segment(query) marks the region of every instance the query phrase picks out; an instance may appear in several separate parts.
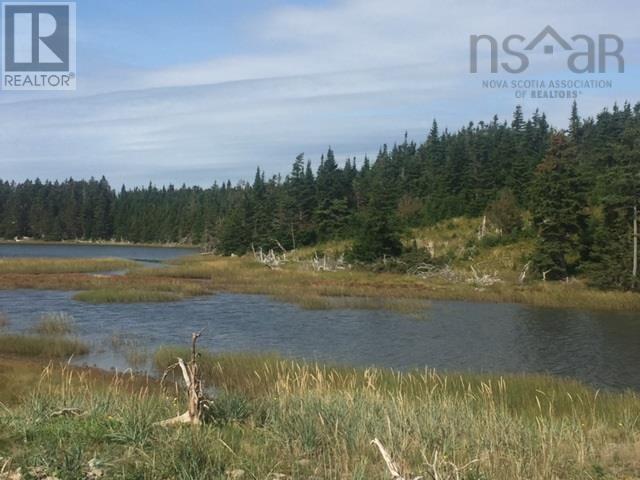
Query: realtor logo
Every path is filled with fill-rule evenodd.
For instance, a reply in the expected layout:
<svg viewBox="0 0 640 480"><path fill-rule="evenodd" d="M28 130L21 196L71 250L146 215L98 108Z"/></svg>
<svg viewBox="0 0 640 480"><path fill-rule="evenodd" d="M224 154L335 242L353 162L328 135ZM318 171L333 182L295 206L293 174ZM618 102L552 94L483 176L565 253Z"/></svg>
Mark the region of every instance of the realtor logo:
<svg viewBox="0 0 640 480"><path fill-rule="evenodd" d="M75 2L40 3L8 2L2 4L2 78L1 89L6 90L76 90L75 68Z"/></svg>

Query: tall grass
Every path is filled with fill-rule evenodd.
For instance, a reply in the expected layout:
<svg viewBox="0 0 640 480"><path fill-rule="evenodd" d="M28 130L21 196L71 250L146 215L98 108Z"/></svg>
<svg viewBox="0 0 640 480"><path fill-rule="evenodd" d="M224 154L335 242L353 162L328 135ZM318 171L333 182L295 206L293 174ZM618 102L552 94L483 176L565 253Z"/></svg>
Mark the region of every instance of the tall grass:
<svg viewBox="0 0 640 480"><path fill-rule="evenodd" d="M171 388L166 395L132 377L98 378L87 372L49 367L42 376L35 376L31 391L19 404L0 413L0 446L9 470L39 468L59 478L86 478L89 470L99 464L109 478L165 478L186 479L233 478L266 478L389 479L383 460L369 442L377 436L406 473L431 478L434 456L459 465L475 462L458 478L468 480L637 478L640 471L638 415L640 400L636 394L602 394L576 383L541 377L499 377L443 376L430 371L401 374L387 371L333 368L278 359L243 356L203 356L207 378L220 389L210 411L211 422L200 428L161 429L153 424L183 411L185 399ZM78 409L79 416L53 416L62 407ZM456 479L451 470L438 469L440 480Z"/></svg>
<svg viewBox="0 0 640 480"><path fill-rule="evenodd" d="M73 332L75 319L70 315L63 312L58 313L49 313L42 315L40 320L33 328L33 332L42 335L66 335Z"/></svg>

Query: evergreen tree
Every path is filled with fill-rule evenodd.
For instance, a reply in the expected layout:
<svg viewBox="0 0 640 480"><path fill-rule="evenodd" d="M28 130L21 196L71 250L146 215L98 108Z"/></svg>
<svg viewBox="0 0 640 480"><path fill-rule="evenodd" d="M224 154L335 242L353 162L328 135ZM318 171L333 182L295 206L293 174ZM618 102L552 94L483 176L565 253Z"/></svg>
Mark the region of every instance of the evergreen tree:
<svg viewBox="0 0 640 480"><path fill-rule="evenodd" d="M400 255L402 249L400 223L398 220L394 193L390 191L383 175L377 175L373 181L370 200L367 207L361 215L360 226L355 236L354 243L351 255L355 260L370 262L386 256L393 257Z"/></svg>
<svg viewBox="0 0 640 480"><path fill-rule="evenodd" d="M537 268L548 279L562 279L575 272L582 258L580 253L581 241L586 225L586 199L583 184L576 170L575 160L564 134L556 134L553 139L550 150L542 163L538 166L532 187L532 198L535 198L532 210L534 224L537 230L538 242L534 258Z"/></svg>

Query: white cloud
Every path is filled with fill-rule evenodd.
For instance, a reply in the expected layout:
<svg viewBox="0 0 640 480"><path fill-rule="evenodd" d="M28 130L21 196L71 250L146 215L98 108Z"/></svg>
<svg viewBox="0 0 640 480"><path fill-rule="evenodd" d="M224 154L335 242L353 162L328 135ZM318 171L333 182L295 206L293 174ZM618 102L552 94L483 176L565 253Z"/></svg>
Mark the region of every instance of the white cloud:
<svg viewBox="0 0 640 480"><path fill-rule="evenodd" d="M480 80L468 73L468 40L471 33L488 33L499 38L517 32L530 38L549 23L562 34L614 32L626 40L627 76L635 74L633 60L638 60L638 31L635 24L640 8L636 2L618 2L615 8L593 1L540 1L534 6L524 1L444 2L417 0L342 0L320 7L288 7L274 10L268 16L248 22L243 33L257 44L252 54L214 58L204 62L154 70L104 69L79 81L82 90L67 97L30 96L27 102L13 95L0 100L0 140L3 145L0 176L7 178L84 176L105 174L116 183L143 184L148 181L209 184L215 179L248 177L257 164L272 172L283 171L300 150L315 158L331 144L341 156L375 153L381 143L400 139L405 129L420 141L434 117L451 128L498 114L508 116L517 102L512 93L480 89ZM622 75L612 91L590 92L578 102L590 114L615 100L632 100L637 88ZM567 101L523 101L528 112L539 106L556 122L562 122L568 111ZM539 54L535 59L548 72L559 67Z"/></svg>

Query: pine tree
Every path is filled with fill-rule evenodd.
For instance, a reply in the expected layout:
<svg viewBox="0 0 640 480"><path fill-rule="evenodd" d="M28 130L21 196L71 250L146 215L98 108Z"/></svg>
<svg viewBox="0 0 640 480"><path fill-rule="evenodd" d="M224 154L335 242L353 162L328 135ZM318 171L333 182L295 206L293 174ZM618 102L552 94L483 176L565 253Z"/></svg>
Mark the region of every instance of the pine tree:
<svg viewBox="0 0 640 480"><path fill-rule="evenodd" d="M355 260L370 262L386 256L393 257L400 255L402 250L400 222L398 218L395 200L396 195L390 191L383 175L376 175L373 180L370 200L367 207L361 215L360 225L355 237L351 255Z"/></svg>
<svg viewBox="0 0 640 480"><path fill-rule="evenodd" d="M563 133L554 136L550 150L542 163L538 166L532 187L533 219L538 235L538 242L534 258L537 268L548 279L562 279L575 272L582 258L580 250L582 237L586 227L586 199L583 183L576 170L575 160Z"/></svg>
<svg viewBox="0 0 640 480"><path fill-rule="evenodd" d="M631 164L613 169L606 174L607 184L607 193L603 199L603 218L596 234L594 251L591 260L589 271L591 283L600 287L621 289L625 290L638 289L640 285L638 281L637 234L638 210L640 206L640 164Z"/></svg>

